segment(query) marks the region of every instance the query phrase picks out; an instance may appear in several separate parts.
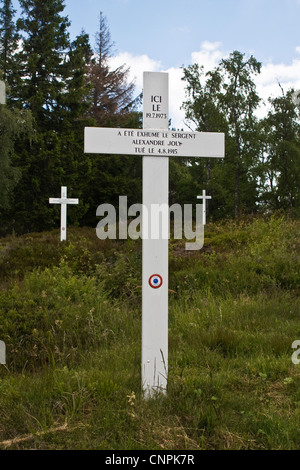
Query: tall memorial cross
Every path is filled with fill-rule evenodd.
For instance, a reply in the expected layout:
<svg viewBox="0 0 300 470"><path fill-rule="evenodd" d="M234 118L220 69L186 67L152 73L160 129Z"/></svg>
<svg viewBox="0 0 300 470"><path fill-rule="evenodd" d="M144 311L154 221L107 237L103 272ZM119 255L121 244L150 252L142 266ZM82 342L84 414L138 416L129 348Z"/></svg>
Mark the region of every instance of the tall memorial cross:
<svg viewBox="0 0 300 470"><path fill-rule="evenodd" d="M61 241L65 241L67 238L67 205L70 204L78 204L80 200L76 199L67 198L67 187L63 186L61 188L61 198L49 198L49 203L52 204L60 204L61 206Z"/></svg>
<svg viewBox="0 0 300 470"><path fill-rule="evenodd" d="M143 129L100 128L90 127L85 128L85 153L131 155L143 155L143 210L146 214L150 214L152 204L168 205L169 179L169 156L198 157L224 157L224 134L218 133L183 132L168 130L169 120L168 73L160 73L144 72L143 81ZM168 238L153 239L143 235L147 232L152 234L151 223L155 223L142 215L142 237L143 241L142 256L142 387L146 397L151 397L158 391L166 392L168 369Z"/></svg>

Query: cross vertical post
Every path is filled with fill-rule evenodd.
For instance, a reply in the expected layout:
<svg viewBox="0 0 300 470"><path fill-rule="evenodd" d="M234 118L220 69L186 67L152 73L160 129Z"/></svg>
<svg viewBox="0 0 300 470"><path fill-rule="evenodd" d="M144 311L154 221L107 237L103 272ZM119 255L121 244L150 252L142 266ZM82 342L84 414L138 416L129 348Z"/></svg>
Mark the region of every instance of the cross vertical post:
<svg viewBox="0 0 300 470"><path fill-rule="evenodd" d="M67 238L67 205L66 203L62 203L61 206L61 241L65 241ZM63 186L61 188L61 198L62 200L67 199L67 187Z"/></svg>
<svg viewBox="0 0 300 470"><path fill-rule="evenodd" d="M168 206L169 170L169 156L143 156L143 224L142 233L143 237L142 272L142 388L146 397L150 397L158 391L165 393L167 385L168 363L168 239L162 232L162 224L158 229L158 239L152 239L153 230L155 221L151 219L151 209L154 204ZM143 129L168 129L168 74L144 72L143 99ZM146 224L149 228L146 234Z"/></svg>

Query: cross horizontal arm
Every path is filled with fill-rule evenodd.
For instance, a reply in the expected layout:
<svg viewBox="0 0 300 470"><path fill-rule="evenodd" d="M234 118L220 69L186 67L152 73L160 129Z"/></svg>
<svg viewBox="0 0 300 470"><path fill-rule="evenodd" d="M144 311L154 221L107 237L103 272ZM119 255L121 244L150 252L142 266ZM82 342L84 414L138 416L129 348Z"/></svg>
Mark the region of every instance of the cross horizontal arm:
<svg viewBox="0 0 300 470"><path fill-rule="evenodd" d="M79 200L78 199L66 198L49 198L49 203L52 204L78 204L79 202Z"/></svg>
<svg viewBox="0 0 300 470"><path fill-rule="evenodd" d="M52 204L62 204L62 199L58 198L49 198L49 203Z"/></svg>
<svg viewBox="0 0 300 470"><path fill-rule="evenodd" d="M204 157L224 158L225 139L224 134L220 133L192 132L184 132L165 130L152 130L108 128L85 127L85 140L84 153L127 155L160 156Z"/></svg>
<svg viewBox="0 0 300 470"><path fill-rule="evenodd" d="M78 204L79 202L79 200L78 199L68 198L66 200L67 205L68 204Z"/></svg>

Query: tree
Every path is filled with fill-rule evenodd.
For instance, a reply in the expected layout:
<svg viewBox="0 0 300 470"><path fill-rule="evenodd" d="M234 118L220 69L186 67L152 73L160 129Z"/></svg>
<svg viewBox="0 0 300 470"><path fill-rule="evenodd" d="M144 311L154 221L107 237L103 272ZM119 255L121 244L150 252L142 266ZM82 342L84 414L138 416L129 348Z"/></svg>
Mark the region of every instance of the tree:
<svg viewBox="0 0 300 470"><path fill-rule="evenodd" d="M13 9L12 4L12 0L1 0L0 17L0 68L3 74L3 78L9 86L9 88L14 88L16 82L18 65L16 61L16 52L17 50L19 37L16 26L13 20L16 10Z"/></svg>
<svg viewBox="0 0 300 470"><path fill-rule="evenodd" d="M20 169L13 166L12 162L15 155L15 141L22 136L24 140L29 139L32 134L32 123L31 114L23 110L11 110L5 105L0 105L0 145L1 149L0 168L0 202L1 224L1 233L4 234L3 230L9 227L11 228L11 217L6 217L11 207L12 197L12 192L21 177Z"/></svg>
<svg viewBox="0 0 300 470"><path fill-rule="evenodd" d="M83 32L71 43L66 59L67 78L66 79L64 92L58 96L59 111L55 117L59 120L55 126L59 128L59 139L58 143L60 156L60 162L61 174L60 181L70 188L76 188L76 195L80 200L79 206L75 206L69 216L70 223L78 223L85 215L89 207L87 195L90 189L90 183L92 176L92 165L90 159L83 153L84 145L84 127L96 125L94 119L87 117L87 112L91 104L89 100L90 86L86 77L87 68L86 64L89 63L92 53L89 41L89 36ZM51 212L56 214L57 219L54 223L59 220L59 211L57 207L52 207ZM59 181L53 186L52 191L59 191Z"/></svg>
<svg viewBox="0 0 300 470"><path fill-rule="evenodd" d="M92 55L92 50L89 41L89 36L83 31L70 45L69 50L66 56L65 66L66 76L64 93L60 93L58 97L58 103L62 111L60 113L61 120L59 124L60 129L65 122L70 128L70 119L72 122L71 127L74 123L83 119L91 105L89 97L91 86L86 77L87 73L87 66L86 64L90 62Z"/></svg>
<svg viewBox="0 0 300 470"><path fill-rule="evenodd" d="M184 74L182 80L186 81L186 100L181 107L185 110L187 122L197 131L204 132L227 132L228 128L227 122L219 104L219 92L221 77L216 74L212 76L204 75L204 68L196 64L183 69ZM195 190L200 192L204 189L208 190L213 197L212 201L207 208L207 213L213 213L219 205L219 201L222 200L222 194L216 180L217 168L224 164L218 159L200 159L191 159L188 163L193 185L189 185L191 190L190 198L187 193L184 200L193 203L195 198Z"/></svg>
<svg viewBox="0 0 300 470"><path fill-rule="evenodd" d="M184 78L188 84L187 88L188 98L184 105L188 118L193 120L198 130L207 131L221 131L226 133L226 154L223 162L206 163L206 182L213 182L214 190L227 205L227 211L231 210L236 218L241 210L254 210L257 197L257 183L251 170L256 166L257 144L255 139L257 124L254 112L259 103L260 99L256 92L253 75L260 73L261 64L252 56L246 60L244 54L234 50L227 59L223 59L215 69L207 73L205 77L206 81L202 85L203 71L195 65L185 70Z"/></svg>
<svg viewBox="0 0 300 470"><path fill-rule="evenodd" d="M141 126L141 117L137 110L140 98L133 99L134 83L128 83L129 68L123 65L114 70L110 64L114 45L112 41L106 17L100 12L99 29L96 36L96 45L95 52L88 65L87 79L91 85L89 97L91 105L86 115L94 120L96 125L103 127L122 127L137 128ZM83 220L86 224L95 224L95 215L97 206L103 202L112 203L117 209L120 195L127 195L129 205L141 199L141 159L137 157L93 155L85 157L90 160L91 178L85 196L90 206L90 210Z"/></svg>
<svg viewBox="0 0 300 470"><path fill-rule="evenodd" d="M66 93L67 65L67 54L69 49L68 18L61 15L64 9L63 0L19 0L22 8L22 17L17 21L22 37L19 56L22 66L20 70L21 85L15 93L20 107L31 111L34 122L34 137L31 144L19 141L17 155L14 164L22 170L22 176L15 190L15 211L17 215L16 230L23 231L41 230L50 228L53 224L48 202L48 197L56 191L63 181L65 171L62 165L60 131L62 119L63 105L60 98Z"/></svg>
<svg viewBox="0 0 300 470"><path fill-rule="evenodd" d="M60 15L65 7L63 0L19 0L22 8L22 18L17 21L19 29L23 31L20 57L22 61L22 69L21 74L22 86L19 91L19 97L24 107L30 109L40 128L44 130L48 127L51 117L57 106L58 95L64 91L66 75L65 57L69 46L69 35L67 29L70 24L68 18Z"/></svg>
<svg viewBox="0 0 300 470"><path fill-rule="evenodd" d="M255 182L249 172L256 154L252 145L253 141L252 136L255 135L255 129L257 122L254 112L260 102L260 98L256 92L256 87L252 77L260 73L261 65L253 56L245 60L245 55L235 50L227 59L223 59L217 69L214 73L221 79L220 100L220 106L226 117L228 124L228 135L230 139L234 140L234 151L231 156L231 162L234 169L235 178L234 183L234 216L238 217L241 205L241 188L242 178L244 181L244 188L243 195L253 208L255 201ZM253 193L253 199L249 201L249 194Z"/></svg>
<svg viewBox="0 0 300 470"><path fill-rule="evenodd" d="M287 210L291 213L300 212L300 110L296 100L294 90L290 89L286 94L281 86L281 96L276 97L269 100L272 107L268 114L267 118L262 121L262 129L264 148L264 152L261 159L262 173L262 180L265 185L265 190L262 197L264 201L272 210L277 209L282 209Z"/></svg>
<svg viewBox="0 0 300 470"><path fill-rule="evenodd" d="M91 100L92 103L89 112L89 116L93 117L99 126L115 126L128 119L128 114L134 107L135 103L133 99L134 83L128 83L129 68L123 65L114 70L111 69L109 61L112 55L113 45L106 17L100 12L99 30L96 36L96 47L95 54L89 65L88 72L88 77L92 85Z"/></svg>

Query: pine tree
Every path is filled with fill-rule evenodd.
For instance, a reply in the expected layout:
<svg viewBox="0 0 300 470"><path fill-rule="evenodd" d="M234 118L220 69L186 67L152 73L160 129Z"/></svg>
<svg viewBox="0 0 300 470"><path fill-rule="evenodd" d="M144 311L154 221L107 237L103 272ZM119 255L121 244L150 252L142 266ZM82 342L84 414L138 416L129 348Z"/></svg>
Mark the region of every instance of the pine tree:
<svg viewBox="0 0 300 470"><path fill-rule="evenodd" d="M88 71L88 76L92 86L92 91L91 98L92 104L89 113L96 121L99 126L117 125L125 115L125 121L128 117L128 114L134 104L133 95L134 87L134 83L128 83L128 79L129 69L124 65L112 70L109 62L112 55L113 45L106 17L100 12L99 29L96 38L96 47L95 54L91 61Z"/></svg>
<svg viewBox="0 0 300 470"><path fill-rule="evenodd" d="M82 31L81 35L77 36L75 40L71 43L69 52L66 61L67 73L65 92L61 94L58 99L60 112L57 116L59 120L58 124L59 130L59 145L61 158L60 165L63 172L62 181L70 188L76 188L76 195L81 201L79 205L73 208L69 215L70 224L77 223L84 216L88 209L88 195L90 188L90 180L92 177L92 164L90 158L84 154L84 126L95 126L95 121L87 116L87 112L91 104L89 100L90 85L86 77L87 68L86 64L89 63L92 54L92 50L89 41L89 36ZM59 219L59 212L55 206L50 211L57 213L57 222Z"/></svg>
<svg viewBox="0 0 300 470"><path fill-rule="evenodd" d="M65 57L69 47L69 35L67 29L70 24L68 18L60 15L63 11L65 7L63 0L19 0L22 8L22 19L18 20L18 27L23 33L22 49L20 56L22 63L22 86L19 91L19 97L24 107L31 109L34 117L38 122L40 129L43 126L47 128L53 112L57 107L57 100L60 93L64 90L66 75Z"/></svg>
<svg viewBox="0 0 300 470"><path fill-rule="evenodd" d="M89 64L87 77L91 85L90 98L91 106L86 116L94 119L97 126L106 127L141 127L140 115L136 110L139 98L133 100L134 83L128 83L129 69L124 65L112 70L110 60L113 54L114 45L112 41L106 17L100 12L99 28L96 38L96 48ZM90 206L90 211L83 220L87 224L96 225L95 213L99 204L106 202L118 207L119 195L127 195L129 205L141 200L141 159L137 157L92 155L90 159L91 168L89 184L85 197Z"/></svg>
<svg viewBox="0 0 300 470"><path fill-rule="evenodd" d="M12 0L1 0L0 17L0 68L2 75L2 77L8 85L8 102L16 86L17 87L19 67L16 55L19 37L15 23L14 18L16 11L12 6Z"/></svg>
<svg viewBox="0 0 300 470"><path fill-rule="evenodd" d="M126 79L128 71L124 66L112 72L109 68L108 50L111 46L110 37L104 27L105 21L102 16L101 22L103 34L99 34L99 54L93 59L88 36L82 32L70 45L68 30L69 22L67 17L63 15L64 7L64 0L20 0L22 16L17 23L21 35L18 58L21 62L19 73L21 82L14 94L20 108L31 111L33 117L34 131L32 143L18 139L12 164L20 170L21 177L14 191L14 212L10 215L16 219L15 228L17 232L23 232L49 229L56 226L59 216L57 208L49 207L48 198L59 193L61 184L68 186L68 193L71 198L73 188L80 200L80 204L70 212L71 223L89 223L96 225L96 207L111 193L110 202L124 188L123 194L139 193L140 175L140 159L131 159L126 166L123 158L109 157L109 163L105 158L86 155L83 151L84 127L96 125L96 117L91 110L93 102L95 82L91 81L91 67L101 70L105 93L101 95L100 108L106 112L102 122L108 125L117 123L126 127L139 127L139 113L129 112L135 107L131 96L133 85L128 85Z"/></svg>
<svg viewBox="0 0 300 470"><path fill-rule="evenodd" d="M16 110L12 111L5 105L0 104L0 145L1 149L0 168L0 209L5 210L9 208L11 199L11 192L20 178L20 170L12 165L11 161L15 151L14 146L15 142L21 135L25 135L27 139L32 131L32 122L30 112Z"/></svg>
<svg viewBox="0 0 300 470"><path fill-rule="evenodd" d="M60 97L65 93L68 68L66 64L69 47L69 37L67 29L69 25L68 18L61 15L65 7L63 0L19 0L22 8L22 17L17 23L22 34L21 51L19 55L22 65L20 75L22 82L18 90L18 100L22 108L31 110L34 121L35 134L31 145L19 141L18 156L15 163L22 171L22 177L15 191L15 210L19 231L43 230L53 226L48 200L51 194L56 194L60 187L64 182L65 171L62 164L60 132L62 107Z"/></svg>

